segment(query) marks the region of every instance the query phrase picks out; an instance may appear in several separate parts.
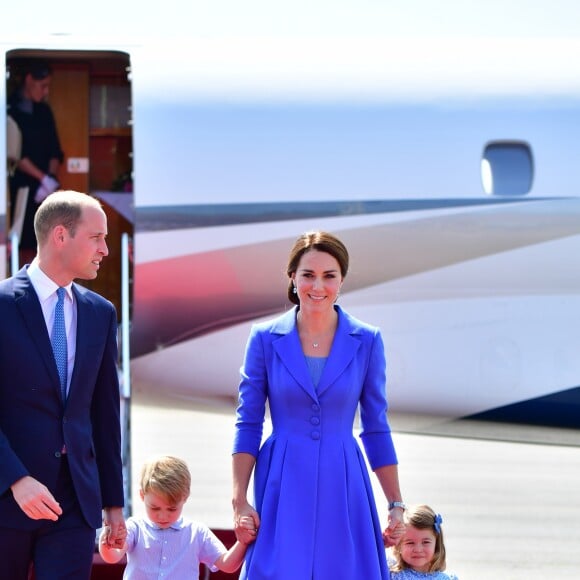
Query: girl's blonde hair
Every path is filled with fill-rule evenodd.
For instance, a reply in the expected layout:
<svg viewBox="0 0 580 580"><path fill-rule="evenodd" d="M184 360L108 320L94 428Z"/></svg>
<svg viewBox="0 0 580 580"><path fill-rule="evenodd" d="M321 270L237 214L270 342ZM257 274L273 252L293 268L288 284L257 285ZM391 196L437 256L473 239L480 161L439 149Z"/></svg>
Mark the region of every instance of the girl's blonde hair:
<svg viewBox="0 0 580 580"><path fill-rule="evenodd" d="M429 529L434 533L436 541L433 559L429 567L429 572L444 571L446 567L446 554L442 526L442 519L440 515L434 512L432 508L424 504L412 506L405 511L404 518L405 525L421 530ZM399 571L411 568L403 559L401 555L401 541L392 550L395 562L390 571Z"/></svg>

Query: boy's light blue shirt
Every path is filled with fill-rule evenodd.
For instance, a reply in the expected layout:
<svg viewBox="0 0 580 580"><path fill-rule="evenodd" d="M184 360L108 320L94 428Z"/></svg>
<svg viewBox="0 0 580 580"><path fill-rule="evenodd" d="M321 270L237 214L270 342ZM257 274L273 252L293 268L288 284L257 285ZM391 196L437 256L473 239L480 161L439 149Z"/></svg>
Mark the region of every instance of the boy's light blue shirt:
<svg viewBox="0 0 580 580"><path fill-rule="evenodd" d="M213 563L227 550L223 544L206 525L181 518L168 528L162 529L144 517L130 517L127 521L127 563L123 578L133 580L157 580L161 578L168 580L198 579L200 563L207 565L214 572L218 570Z"/></svg>

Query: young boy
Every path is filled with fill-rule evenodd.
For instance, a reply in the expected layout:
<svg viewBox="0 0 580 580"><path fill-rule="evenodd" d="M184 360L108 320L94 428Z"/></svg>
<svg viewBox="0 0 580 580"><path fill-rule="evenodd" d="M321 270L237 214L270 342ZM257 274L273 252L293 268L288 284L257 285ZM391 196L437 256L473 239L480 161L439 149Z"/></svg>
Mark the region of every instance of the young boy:
<svg viewBox="0 0 580 580"><path fill-rule="evenodd" d="M235 544L228 550L205 524L184 520L181 516L183 507L189 496L191 479L190 473L185 462L173 456L162 456L148 461L142 468L140 483L140 496L145 505L147 517L132 517L127 519L127 539L122 549L107 544L107 530L103 529L99 543L99 551L104 561L115 564L127 553L127 564L123 578L128 579L136 577L162 577L168 580L198 579L200 562L206 564L213 572L220 570L229 573L236 571L242 564L248 544L254 541L256 533L252 519L242 522L244 529Z"/></svg>

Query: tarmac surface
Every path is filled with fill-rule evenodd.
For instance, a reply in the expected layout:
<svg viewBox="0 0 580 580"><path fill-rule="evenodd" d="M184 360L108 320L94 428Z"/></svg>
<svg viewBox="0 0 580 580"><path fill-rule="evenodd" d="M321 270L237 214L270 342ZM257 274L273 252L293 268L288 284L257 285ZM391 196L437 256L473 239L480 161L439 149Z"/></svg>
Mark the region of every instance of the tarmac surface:
<svg viewBox="0 0 580 580"><path fill-rule="evenodd" d="M442 515L447 553L447 571L456 573L460 580L538 580L548 578L580 578L578 559L580 540L580 432L545 429L524 429L507 426L494 426L410 417L390 417L398 454L401 486L406 503L427 503ZM138 494L138 474L141 464L148 456L162 453L178 455L188 462L192 475L192 494L183 511L186 516L204 522L214 529L231 529L231 450L235 408L213 409L159 406L150 401L134 399L131 406L131 444L133 513L144 513ZM377 484L375 490L381 521L386 521L386 503Z"/></svg>

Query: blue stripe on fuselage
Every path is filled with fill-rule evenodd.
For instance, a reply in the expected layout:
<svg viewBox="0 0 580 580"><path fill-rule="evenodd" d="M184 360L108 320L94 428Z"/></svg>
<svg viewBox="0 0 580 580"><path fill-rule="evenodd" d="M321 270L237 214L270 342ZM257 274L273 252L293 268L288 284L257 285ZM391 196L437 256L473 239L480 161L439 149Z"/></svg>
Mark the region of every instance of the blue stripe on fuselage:
<svg viewBox="0 0 580 580"><path fill-rule="evenodd" d="M489 206L508 203L523 202L544 201L548 198L505 198L492 197L473 199L430 199L388 200L360 200L320 202L273 202L238 204L211 204L164 206L136 207L136 232L165 231L169 230L255 223L263 223L299 219L311 219L315 218L401 212L481 206Z"/></svg>
<svg viewBox="0 0 580 580"><path fill-rule="evenodd" d="M548 395L500 407L472 415L466 418L471 419L507 423L576 429L580 429L580 386Z"/></svg>

